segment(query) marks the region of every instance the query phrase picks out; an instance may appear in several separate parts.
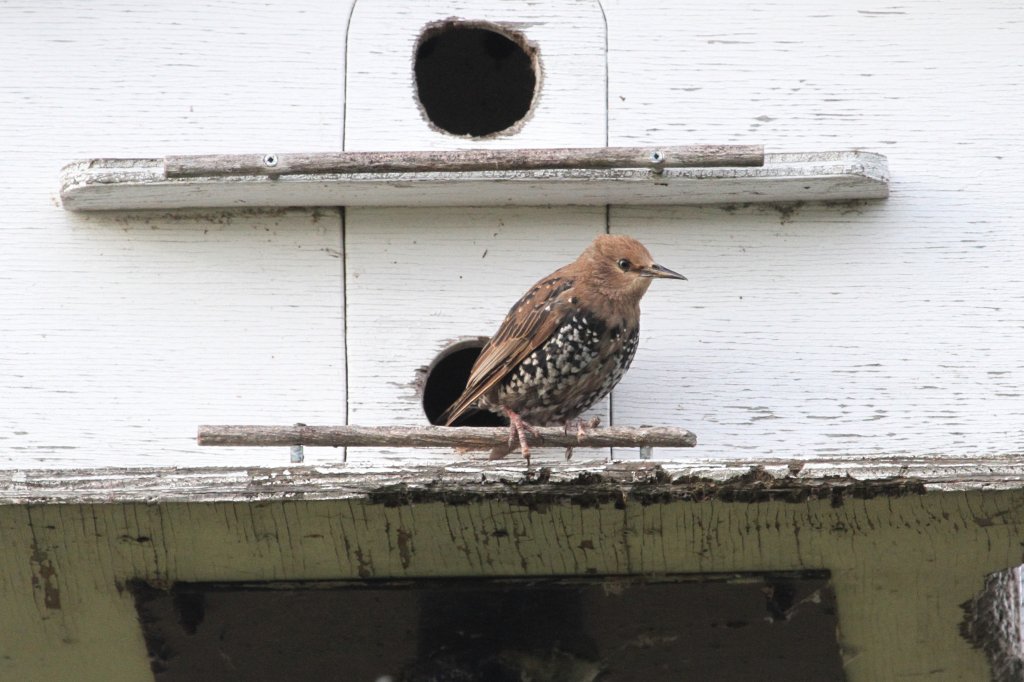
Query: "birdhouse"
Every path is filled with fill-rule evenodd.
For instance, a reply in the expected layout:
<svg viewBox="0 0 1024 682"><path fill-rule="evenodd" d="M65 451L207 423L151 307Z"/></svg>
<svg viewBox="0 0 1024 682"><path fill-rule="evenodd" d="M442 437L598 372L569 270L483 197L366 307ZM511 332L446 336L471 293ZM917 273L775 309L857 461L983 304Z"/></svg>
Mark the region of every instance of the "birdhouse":
<svg viewBox="0 0 1024 682"><path fill-rule="evenodd" d="M1020 678L1021 363L1019 142L992 134L1012 120L1012 88L994 104L992 84L1023 77L1009 7L959 8L917 0L899 8L672 6L647 1L355 0L335 4L127 8L101 1L69 21L54 9L0 11L11 29L1 49L0 122L13 157L0 177L8 229L0 267L5 445L0 473L0 602L0 679L171 680L341 679L386 681L442 679L633 680ZM499 387L536 380L562 329L569 347L589 344L612 359L598 367L566 355L542 373L597 382L576 410L538 410L501 397ZM565 271L601 235L634 237L643 257L613 256ZM609 272L643 295L639 326L628 326ZM583 296L567 288L586 276L602 281ZM579 393L552 388L546 407Z"/></svg>

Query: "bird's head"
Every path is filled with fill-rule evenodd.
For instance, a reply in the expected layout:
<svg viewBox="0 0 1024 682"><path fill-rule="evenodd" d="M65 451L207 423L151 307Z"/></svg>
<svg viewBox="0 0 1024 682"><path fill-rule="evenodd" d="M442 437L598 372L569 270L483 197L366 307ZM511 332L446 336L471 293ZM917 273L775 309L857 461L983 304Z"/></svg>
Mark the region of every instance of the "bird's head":
<svg viewBox="0 0 1024 682"><path fill-rule="evenodd" d="M686 280L684 276L656 263L645 246L634 238L624 235L599 235L580 257L580 263L588 276L594 283L596 292L611 299L630 299L638 301L647 290L653 279L660 278Z"/></svg>

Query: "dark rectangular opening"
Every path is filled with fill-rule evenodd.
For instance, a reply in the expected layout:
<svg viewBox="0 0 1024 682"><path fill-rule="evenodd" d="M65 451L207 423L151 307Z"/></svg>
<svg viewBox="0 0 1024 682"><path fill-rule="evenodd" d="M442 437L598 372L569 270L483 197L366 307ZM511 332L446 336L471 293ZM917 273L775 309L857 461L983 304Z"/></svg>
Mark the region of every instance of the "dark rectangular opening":
<svg viewBox="0 0 1024 682"><path fill-rule="evenodd" d="M682 576L525 579L438 579L362 582L177 583L166 591L136 581L132 587L156 678L160 682L177 681L343 680L357 682L530 681L674 681L683 679L744 680L842 680L835 599L826 572Z"/></svg>

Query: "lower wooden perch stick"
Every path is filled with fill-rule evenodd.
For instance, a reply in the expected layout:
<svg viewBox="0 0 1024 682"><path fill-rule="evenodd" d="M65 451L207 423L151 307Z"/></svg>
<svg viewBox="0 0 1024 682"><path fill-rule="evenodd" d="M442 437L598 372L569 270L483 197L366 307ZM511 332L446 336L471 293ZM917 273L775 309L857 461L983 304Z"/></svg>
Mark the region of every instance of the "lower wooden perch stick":
<svg viewBox="0 0 1024 682"><path fill-rule="evenodd" d="M395 426L373 427L351 426L267 426L245 425L203 425L198 427L198 444L206 446L290 446L294 445L344 447L442 447L483 449L508 444L508 427L489 428L424 426L407 427ZM567 434L562 427L536 427L537 436L530 436L530 444L539 447L693 447L696 443L696 436L688 430L671 427L615 427L590 429L581 442L573 429Z"/></svg>

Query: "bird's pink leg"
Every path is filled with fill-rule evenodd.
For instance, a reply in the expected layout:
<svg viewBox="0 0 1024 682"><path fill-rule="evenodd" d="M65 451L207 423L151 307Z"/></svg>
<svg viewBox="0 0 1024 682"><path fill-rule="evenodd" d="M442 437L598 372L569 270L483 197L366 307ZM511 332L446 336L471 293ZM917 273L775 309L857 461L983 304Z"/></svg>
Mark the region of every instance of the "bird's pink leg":
<svg viewBox="0 0 1024 682"><path fill-rule="evenodd" d="M526 437L527 432L534 436L538 435L535 429L524 421L517 413L507 408L502 408L510 422L509 447L513 446L518 435L518 444L529 466L530 462L530 452Z"/></svg>

